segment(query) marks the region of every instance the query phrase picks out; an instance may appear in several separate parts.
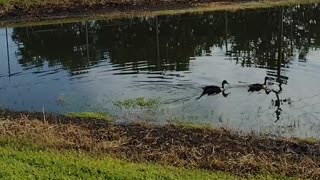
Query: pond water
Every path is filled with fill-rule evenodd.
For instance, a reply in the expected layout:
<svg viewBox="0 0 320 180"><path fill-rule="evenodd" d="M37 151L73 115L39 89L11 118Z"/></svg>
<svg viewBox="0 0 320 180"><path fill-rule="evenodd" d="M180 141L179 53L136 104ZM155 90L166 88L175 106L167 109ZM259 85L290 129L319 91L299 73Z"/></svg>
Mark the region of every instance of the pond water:
<svg viewBox="0 0 320 180"><path fill-rule="evenodd" d="M89 111L109 112L125 121L142 120L164 123L170 120L203 123L246 131L253 131L285 136L320 137L320 49L320 5L314 4L301 6L230 12L211 12L199 14L191 14L111 20L101 20L61 24L0 29L0 103L2 107L15 110L42 111L57 113ZM150 109L132 108L128 109L115 106L116 102L140 97L160 100L159 107ZM221 95L205 96L198 100L195 99L202 93L201 87L208 85L221 85L222 80L227 80L231 85L226 86L227 98ZM263 83L265 77L269 77L267 85L272 92L268 94L264 91L249 93L247 85L251 83Z"/></svg>

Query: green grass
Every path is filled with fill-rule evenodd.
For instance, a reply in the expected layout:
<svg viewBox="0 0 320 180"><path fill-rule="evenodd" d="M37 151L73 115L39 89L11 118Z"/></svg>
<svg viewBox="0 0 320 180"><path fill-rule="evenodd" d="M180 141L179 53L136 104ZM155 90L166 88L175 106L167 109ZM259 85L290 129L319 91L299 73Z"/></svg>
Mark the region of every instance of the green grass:
<svg viewBox="0 0 320 180"><path fill-rule="evenodd" d="M141 97L133 99L128 99L121 101L116 101L115 100L114 105L120 108L130 109L133 108L139 108L143 109L150 108L155 108L159 106L160 102L161 101L157 98L145 99L144 97Z"/></svg>
<svg viewBox="0 0 320 180"><path fill-rule="evenodd" d="M179 167L164 166L169 162L159 160L159 164L152 164L143 158L138 158L134 161L143 161L143 163L135 163L126 161L125 149L120 148L119 151L124 150L124 154L116 154L107 150L112 147L105 143L114 142L116 143L122 139L136 140L129 137L121 137L115 141L107 141L101 142L94 141L90 136L94 137L98 134L93 133L86 128L58 124L54 125L40 121L36 122L24 119L19 121L4 121L0 133L0 179L98 179L238 179L240 178L227 172L211 171L206 171L198 169L188 169ZM250 179L289 179L280 176L285 174L283 173L278 176L273 175L269 168L270 161L266 160L266 163L258 164L254 165L255 161L250 158L250 154L241 159L242 162L247 161L252 162L253 168L258 167L262 167L261 171L256 171L261 174L254 176L244 172L234 172L250 177ZM111 127L102 132L112 133L113 127ZM214 160L205 162L214 164L218 163ZM182 144L181 154L186 150ZM92 147L102 147L103 144L103 149L95 149ZM186 166L184 167L196 167L191 164ZM274 165L283 166L282 162ZM221 163L228 163L228 161L221 161ZM77 149L82 146L85 148ZM145 152L136 152L140 154ZM98 128L98 131L103 130ZM311 171L315 170L312 167ZM121 159L113 158L117 157Z"/></svg>
<svg viewBox="0 0 320 180"><path fill-rule="evenodd" d="M72 112L74 113L69 113L65 114L66 117L75 118L85 119L89 119L102 120L110 122L115 120L114 119L109 113L101 112L76 112L78 113Z"/></svg>
<svg viewBox="0 0 320 180"><path fill-rule="evenodd" d="M319 139L313 138L302 138L304 139L300 139L300 142L304 143L315 144L320 142Z"/></svg>
<svg viewBox="0 0 320 180"><path fill-rule="evenodd" d="M180 168L147 163L132 163L127 161L109 157L101 157L76 151L51 149L40 147L34 145L13 140L0 138L0 179L113 179L117 180L126 179L151 179L180 180L189 179L202 180L226 179L230 180L235 179L244 179L224 172L213 172L201 170ZM289 179L268 175L264 175L250 176L249 174L248 179Z"/></svg>
<svg viewBox="0 0 320 180"><path fill-rule="evenodd" d="M212 130L212 125L210 123L206 123L194 122L182 120L178 118L171 118L171 120L168 120L168 124L169 123L176 126L184 128L193 128L200 129L198 128L202 129L211 128Z"/></svg>
<svg viewBox="0 0 320 180"><path fill-rule="evenodd" d="M180 168L168 167L152 164L134 163L130 163L126 161L107 157L98 157L80 153L75 151L60 151L45 149L40 149L30 146L26 146L22 148L15 148L14 143L4 144L2 141L2 145L0 148L0 179L238 179L237 177L221 172L210 172L199 170L192 170Z"/></svg>

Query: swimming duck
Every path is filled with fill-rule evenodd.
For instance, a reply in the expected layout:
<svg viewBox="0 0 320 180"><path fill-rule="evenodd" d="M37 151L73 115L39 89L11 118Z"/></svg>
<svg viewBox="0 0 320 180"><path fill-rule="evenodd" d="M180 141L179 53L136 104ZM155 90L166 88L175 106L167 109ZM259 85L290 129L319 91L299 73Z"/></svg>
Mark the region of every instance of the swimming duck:
<svg viewBox="0 0 320 180"><path fill-rule="evenodd" d="M248 92L261 91L259 90L265 89L266 83L269 78L267 77L266 76L263 84L256 83L254 84L250 84L249 87Z"/></svg>
<svg viewBox="0 0 320 180"><path fill-rule="evenodd" d="M196 99L200 99L203 96L207 94L208 96L211 95L216 95L222 92L223 96L226 97L230 94L226 94L224 91L224 88L225 84L230 84L225 80L223 80L222 83L222 87L214 86L216 85L206 86L201 89L203 89L203 93Z"/></svg>

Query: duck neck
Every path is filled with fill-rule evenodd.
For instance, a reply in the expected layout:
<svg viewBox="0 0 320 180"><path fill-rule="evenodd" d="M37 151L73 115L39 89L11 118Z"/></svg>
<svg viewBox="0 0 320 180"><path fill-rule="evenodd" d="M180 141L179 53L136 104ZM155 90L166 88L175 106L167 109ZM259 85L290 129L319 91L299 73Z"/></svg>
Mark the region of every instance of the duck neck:
<svg viewBox="0 0 320 180"><path fill-rule="evenodd" d="M230 93L225 93L224 89L222 92L222 95L226 98L229 94Z"/></svg>
<svg viewBox="0 0 320 180"><path fill-rule="evenodd" d="M264 85L266 85L267 81L267 79L264 80Z"/></svg>

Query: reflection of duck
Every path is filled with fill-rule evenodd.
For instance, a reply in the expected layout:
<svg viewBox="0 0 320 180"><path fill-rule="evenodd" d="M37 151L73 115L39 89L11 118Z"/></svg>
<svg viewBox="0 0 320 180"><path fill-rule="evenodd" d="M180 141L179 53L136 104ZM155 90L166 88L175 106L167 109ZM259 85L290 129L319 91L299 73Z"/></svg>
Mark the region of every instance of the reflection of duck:
<svg viewBox="0 0 320 180"><path fill-rule="evenodd" d="M266 83L269 78L267 77L266 76L263 84L256 83L254 84L250 84L249 87L248 92L261 91L259 90L265 89Z"/></svg>
<svg viewBox="0 0 320 180"><path fill-rule="evenodd" d="M224 92L224 88L225 84L230 84L225 80L223 80L222 83L222 87L214 86L216 85L206 86L201 89L203 89L203 93L196 99L200 99L203 96L207 94L208 96L211 95L216 95L222 92L223 96L226 97L229 95Z"/></svg>
<svg viewBox="0 0 320 180"><path fill-rule="evenodd" d="M276 100L272 100L271 103L272 101L272 105L276 106L277 108L275 112L276 116L276 121L274 122L277 122L280 118L281 113L282 109L281 110L281 105L283 105L283 102L288 101L286 100L280 99L279 95L282 91L282 84L283 83L279 82L279 88L278 90L274 90L274 89L269 92L273 92L276 96Z"/></svg>
<svg viewBox="0 0 320 180"><path fill-rule="evenodd" d="M281 105L283 105L283 102L287 102L291 104L291 100L290 98L286 99L280 99L279 95L282 91L282 82L279 82L278 87L279 85L279 89L278 90L272 89L268 89L264 87L262 88L264 89L266 94L269 95L271 92L275 94L276 95L276 99L274 101L273 99L271 100L272 106L275 106L276 108L275 115L276 113L276 119L275 123L276 122L280 119L280 117L282 110Z"/></svg>
<svg viewBox="0 0 320 180"><path fill-rule="evenodd" d="M282 91L271 91L274 92L276 94L276 98L277 98L274 102L272 99L272 102L277 108L275 112L276 114L276 119L275 123L276 122L280 119L281 111L282 111L281 106L282 105L281 101L279 97L279 93Z"/></svg>

